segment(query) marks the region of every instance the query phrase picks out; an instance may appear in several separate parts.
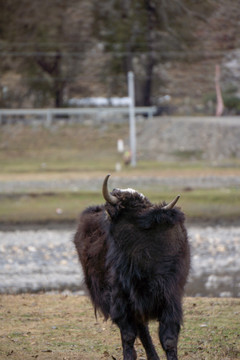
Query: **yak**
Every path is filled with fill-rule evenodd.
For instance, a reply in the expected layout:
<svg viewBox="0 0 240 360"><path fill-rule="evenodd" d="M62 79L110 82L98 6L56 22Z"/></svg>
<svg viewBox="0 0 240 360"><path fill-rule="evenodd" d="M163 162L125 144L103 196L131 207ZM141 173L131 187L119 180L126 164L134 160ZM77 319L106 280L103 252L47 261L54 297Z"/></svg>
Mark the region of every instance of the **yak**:
<svg viewBox="0 0 240 360"><path fill-rule="evenodd" d="M157 320L159 324L158 336L168 360L177 360L177 345L182 319L182 299L190 265L190 252L186 228L184 224L185 218L183 212L175 205L179 198L178 195L172 202L154 205L142 194L132 189L114 189L110 193L108 189L108 180L110 175L107 175L103 183L102 192L106 201L104 205L87 207L80 216L77 230L74 238L74 242L83 271L86 286L95 309L95 316L99 310L106 319L110 318L120 329L124 360L135 360L137 356L134 347L134 342L138 335L146 352L147 360L159 360L149 332L148 326L149 320Z"/></svg>

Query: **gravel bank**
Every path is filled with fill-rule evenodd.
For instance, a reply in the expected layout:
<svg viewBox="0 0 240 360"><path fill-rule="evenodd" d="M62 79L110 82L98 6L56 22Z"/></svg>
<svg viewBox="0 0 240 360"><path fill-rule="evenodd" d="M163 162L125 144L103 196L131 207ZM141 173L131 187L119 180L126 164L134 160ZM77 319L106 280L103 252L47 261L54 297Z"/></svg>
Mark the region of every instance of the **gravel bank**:
<svg viewBox="0 0 240 360"><path fill-rule="evenodd" d="M76 291L82 291L82 274L75 250L72 241L74 231L66 230L62 229L58 230L48 230L34 230L22 231L0 232L0 273L1 293L39 292L40 291L61 291L65 290ZM187 288L187 294L191 296L223 296L240 297L240 227L230 227L226 228L218 226L205 228L193 226L189 228L189 234L192 250L192 269L191 274Z"/></svg>

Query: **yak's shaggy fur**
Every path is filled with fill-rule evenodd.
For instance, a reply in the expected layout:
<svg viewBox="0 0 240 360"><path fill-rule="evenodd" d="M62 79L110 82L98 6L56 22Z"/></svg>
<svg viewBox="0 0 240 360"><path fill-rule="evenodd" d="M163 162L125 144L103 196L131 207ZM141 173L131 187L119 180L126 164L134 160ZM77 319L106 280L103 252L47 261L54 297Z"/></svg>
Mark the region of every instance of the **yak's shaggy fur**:
<svg viewBox="0 0 240 360"><path fill-rule="evenodd" d="M184 215L178 208L165 210L162 205L153 205L146 197L134 191L115 189L112 193L118 200L114 206L109 203L99 206L89 207L81 214L77 231L75 235L74 241L84 273L87 288L96 311L100 310L106 319L111 318L113 322L117 324L121 332L124 360L131 360L136 359L136 353L134 349L134 343L136 336L140 338L146 351L147 359L155 360L159 359L149 334L148 327L148 320L155 319L159 321L159 338L169 360L177 360L177 344L182 318L182 307L181 302L190 264L190 253L186 230L184 226Z"/></svg>

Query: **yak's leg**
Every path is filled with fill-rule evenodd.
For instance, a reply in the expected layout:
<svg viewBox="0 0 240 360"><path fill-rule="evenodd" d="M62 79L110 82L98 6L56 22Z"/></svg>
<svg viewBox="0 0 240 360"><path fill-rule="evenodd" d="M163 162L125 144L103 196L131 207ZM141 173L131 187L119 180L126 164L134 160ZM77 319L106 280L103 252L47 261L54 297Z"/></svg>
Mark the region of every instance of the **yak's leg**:
<svg viewBox="0 0 240 360"><path fill-rule="evenodd" d="M154 347L149 331L148 326L143 324L140 324L140 322L137 326L138 331L138 335L145 349L147 357L148 360L159 360L159 358Z"/></svg>
<svg viewBox="0 0 240 360"><path fill-rule="evenodd" d="M180 330L180 326L182 318L182 311L180 303L173 307L169 308L167 307L165 308L162 315L160 319L159 336L161 344L167 356L167 360L178 360L177 353L177 348L178 338Z"/></svg>
<svg viewBox="0 0 240 360"><path fill-rule="evenodd" d="M164 350L165 351L167 356L167 360L178 360L177 354L177 350L178 336L180 329L180 325L176 323L172 322L165 325L162 321L161 323L159 333L161 343Z"/></svg>
<svg viewBox="0 0 240 360"><path fill-rule="evenodd" d="M134 348L134 343L137 336L137 327L134 320L131 315L131 310L128 306L128 297L124 297L124 293L120 291L121 287L116 285L114 288L115 291L112 292L112 301L111 305L110 314L112 321L118 326L120 330L122 343L123 353L123 360L136 360L137 358L136 352Z"/></svg>
<svg viewBox="0 0 240 360"><path fill-rule="evenodd" d="M123 354L123 360L136 360L137 358L136 352L134 348L134 344L137 334L137 330L134 324L132 324L126 319L121 319L123 320L117 322L117 324L120 329L122 342Z"/></svg>

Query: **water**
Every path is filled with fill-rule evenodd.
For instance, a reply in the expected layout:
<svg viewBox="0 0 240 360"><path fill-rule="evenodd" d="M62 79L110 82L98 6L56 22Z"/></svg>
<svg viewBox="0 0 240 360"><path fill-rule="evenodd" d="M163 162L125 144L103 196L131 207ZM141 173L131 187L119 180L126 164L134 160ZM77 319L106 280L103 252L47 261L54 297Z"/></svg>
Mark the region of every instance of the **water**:
<svg viewBox="0 0 240 360"><path fill-rule="evenodd" d="M49 291L55 290L60 291L66 290L77 291L83 290L82 283L82 273L72 241L74 230L33 230L0 232L0 293L11 293ZM194 296L240 297L240 227L188 227L192 256L192 267L186 291L187 295Z"/></svg>

